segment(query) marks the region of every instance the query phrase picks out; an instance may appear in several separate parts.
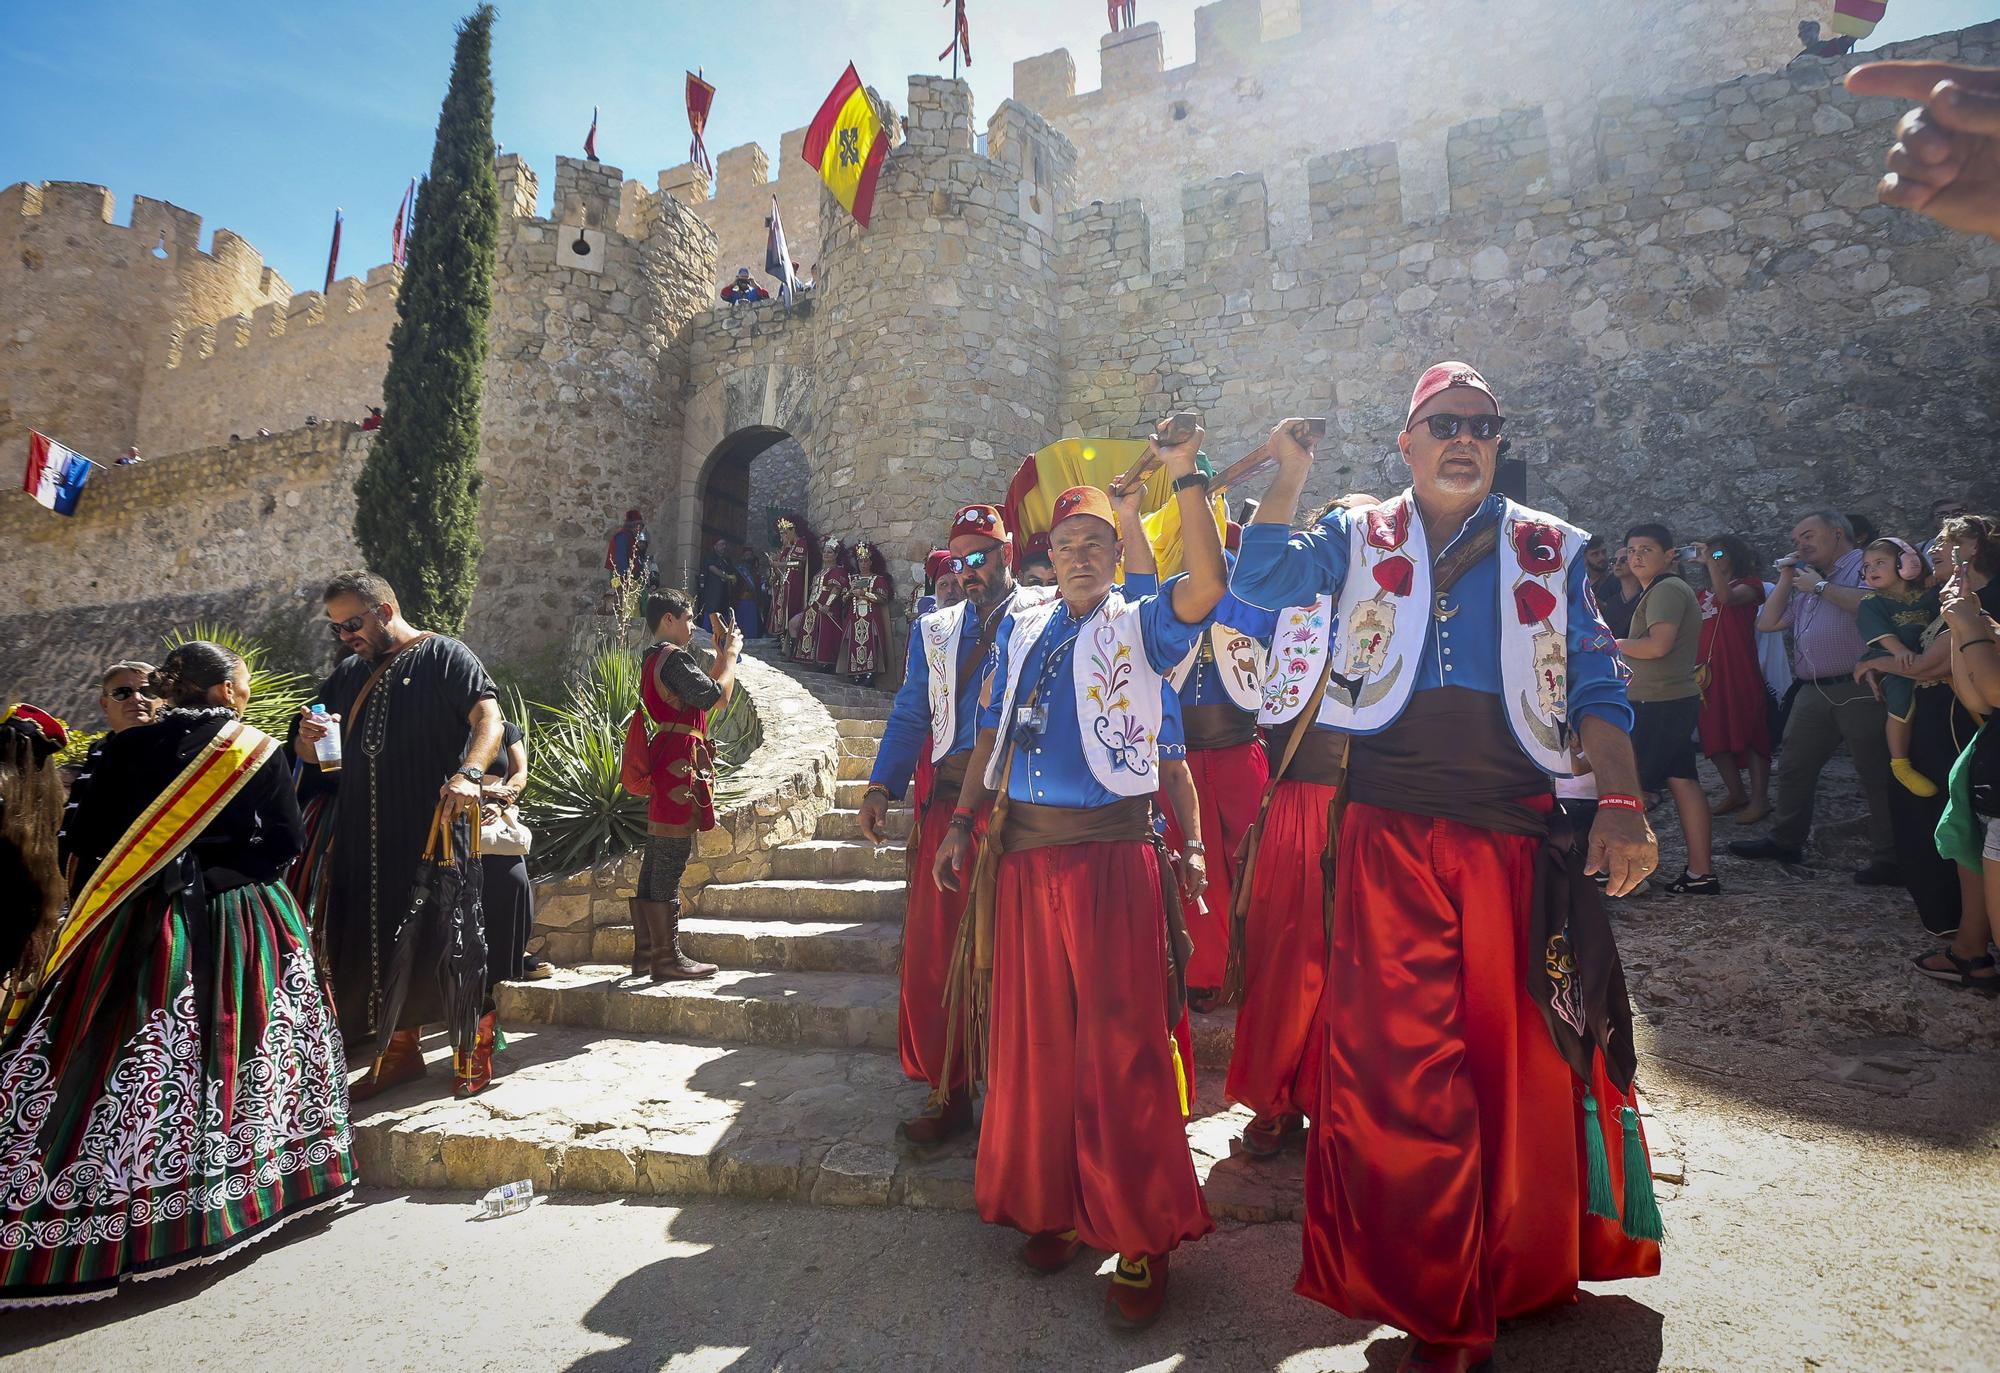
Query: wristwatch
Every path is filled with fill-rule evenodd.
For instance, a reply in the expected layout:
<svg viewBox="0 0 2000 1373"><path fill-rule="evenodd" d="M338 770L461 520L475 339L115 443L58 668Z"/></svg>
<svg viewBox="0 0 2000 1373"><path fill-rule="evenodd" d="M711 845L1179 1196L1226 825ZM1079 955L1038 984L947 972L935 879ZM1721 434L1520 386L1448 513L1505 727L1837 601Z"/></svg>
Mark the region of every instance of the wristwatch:
<svg viewBox="0 0 2000 1373"><path fill-rule="evenodd" d="M459 768L454 775L466 777L476 786L481 782L485 775L481 768L470 766Z"/></svg>
<svg viewBox="0 0 2000 1373"><path fill-rule="evenodd" d="M1211 477L1198 470L1176 478L1172 485L1173 491L1177 493L1183 490L1198 486L1207 491L1211 485Z"/></svg>
<svg viewBox="0 0 2000 1373"><path fill-rule="evenodd" d="M1820 579L1814 585L1814 594L1823 596L1829 584L1826 579Z"/></svg>

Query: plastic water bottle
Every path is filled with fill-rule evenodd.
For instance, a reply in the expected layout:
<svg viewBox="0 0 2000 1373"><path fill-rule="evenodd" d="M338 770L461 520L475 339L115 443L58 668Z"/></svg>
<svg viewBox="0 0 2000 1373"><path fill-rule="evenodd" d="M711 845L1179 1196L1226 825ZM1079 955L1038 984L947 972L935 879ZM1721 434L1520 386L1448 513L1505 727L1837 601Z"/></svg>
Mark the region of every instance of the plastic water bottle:
<svg viewBox="0 0 2000 1373"><path fill-rule="evenodd" d="M491 1188L482 1198L480 1204L481 1219L490 1219L523 1211L529 1208L534 1199L534 1188L531 1180L523 1180Z"/></svg>
<svg viewBox="0 0 2000 1373"><path fill-rule="evenodd" d="M339 771L342 765L342 747L339 722L330 717L323 704L314 701L307 709L329 732L316 744L316 757L321 770L326 772Z"/></svg>

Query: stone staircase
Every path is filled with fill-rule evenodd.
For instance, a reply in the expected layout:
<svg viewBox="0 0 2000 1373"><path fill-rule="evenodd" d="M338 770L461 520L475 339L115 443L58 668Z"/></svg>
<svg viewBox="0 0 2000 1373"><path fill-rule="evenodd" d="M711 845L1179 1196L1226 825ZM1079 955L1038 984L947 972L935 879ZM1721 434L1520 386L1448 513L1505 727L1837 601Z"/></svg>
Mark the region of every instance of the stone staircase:
<svg viewBox="0 0 2000 1373"><path fill-rule="evenodd" d="M501 1019L510 1039L495 1087L471 1102L448 1099L444 1071L378 1099L355 1127L362 1175L371 1182L413 1187L482 1188L525 1176L547 1191L739 1195L817 1203L970 1207L974 1146L969 1138L921 1157L898 1146L895 1123L921 1109L925 1088L902 1077L897 1057L898 960L905 895L906 807L892 810L888 828L894 842L878 850L860 836L858 807L889 710L890 695L757 656L802 683L830 714L840 743L834 805L819 816L813 836L773 850L767 878L704 887L681 925L684 948L723 969L709 981L657 985L629 977L631 925L600 925L591 936L591 963L500 989ZM1238 1110L1197 1116L1190 1136L1216 1213L1258 1220L1296 1215L1301 1166L1296 1155L1258 1166L1230 1158L1229 1142L1248 1116ZM1218 1106L1234 1016L1197 1017L1198 1108Z"/></svg>

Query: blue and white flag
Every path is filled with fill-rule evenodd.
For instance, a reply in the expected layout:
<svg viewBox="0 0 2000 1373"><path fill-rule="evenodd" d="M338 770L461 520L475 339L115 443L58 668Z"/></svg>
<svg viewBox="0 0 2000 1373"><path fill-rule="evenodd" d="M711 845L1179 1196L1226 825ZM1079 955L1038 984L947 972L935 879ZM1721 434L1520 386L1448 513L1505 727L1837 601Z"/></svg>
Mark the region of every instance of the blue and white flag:
<svg viewBox="0 0 2000 1373"><path fill-rule="evenodd" d="M777 198L774 194L771 199L771 213L767 221L769 227L765 271L777 281L779 296L788 310L791 306L798 285L786 244Z"/></svg>
<svg viewBox="0 0 2000 1373"><path fill-rule="evenodd" d="M88 479L92 464L90 460L41 434L31 431L28 459L23 487L40 504L60 515L73 516L79 498Z"/></svg>

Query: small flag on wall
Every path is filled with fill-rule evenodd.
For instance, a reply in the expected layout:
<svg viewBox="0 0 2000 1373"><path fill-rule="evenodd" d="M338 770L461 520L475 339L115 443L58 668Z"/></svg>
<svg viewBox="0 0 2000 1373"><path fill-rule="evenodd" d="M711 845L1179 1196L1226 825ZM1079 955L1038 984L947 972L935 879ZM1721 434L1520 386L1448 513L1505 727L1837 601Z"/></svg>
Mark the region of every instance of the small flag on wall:
<svg viewBox="0 0 2000 1373"><path fill-rule="evenodd" d="M23 487L38 503L60 515L73 516L77 503L90 474L92 461L39 433L31 431Z"/></svg>
<svg viewBox="0 0 2000 1373"><path fill-rule="evenodd" d="M407 265L407 240L416 181L413 177L398 210L392 232L392 264L398 266Z"/></svg>
<svg viewBox="0 0 2000 1373"><path fill-rule="evenodd" d="M587 159L593 162L597 161L598 157L595 145L595 139L598 123L598 108L594 106L592 120L584 144L584 149Z"/></svg>
<svg viewBox="0 0 2000 1373"><path fill-rule="evenodd" d="M802 159L815 168L838 201L864 228L868 226L875 187L887 149L888 141L872 101L851 61L809 126L802 150Z"/></svg>
<svg viewBox="0 0 2000 1373"><path fill-rule="evenodd" d="M701 168L713 180L714 168L705 146L704 133L715 93L715 87L703 79L703 70L686 74L686 102L689 121L693 136L691 146L690 161Z"/></svg>
<svg viewBox="0 0 2000 1373"><path fill-rule="evenodd" d="M792 304L797 288L797 280L793 272L776 194L771 196L771 213L768 219L767 251L765 271L777 281L781 299L788 310Z"/></svg>
<svg viewBox="0 0 2000 1373"><path fill-rule="evenodd" d="M1836 0L1833 17L1830 26L1834 33L1860 40L1870 36L1886 11L1886 0Z"/></svg>
<svg viewBox="0 0 2000 1373"><path fill-rule="evenodd" d="M333 228L323 291L323 295L330 294L331 287L335 280L341 239L342 223L342 212L337 208Z"/></svg>

